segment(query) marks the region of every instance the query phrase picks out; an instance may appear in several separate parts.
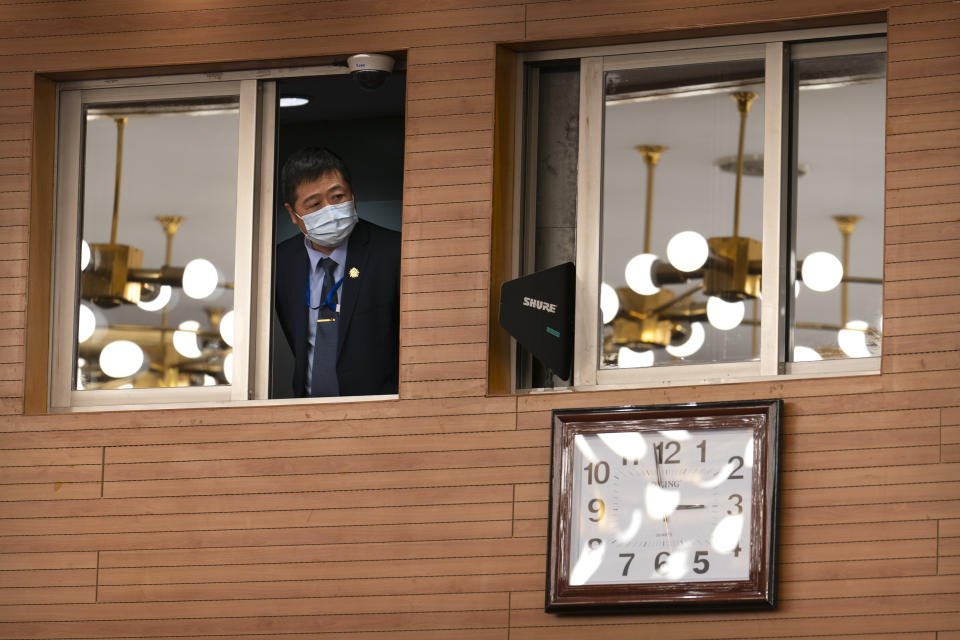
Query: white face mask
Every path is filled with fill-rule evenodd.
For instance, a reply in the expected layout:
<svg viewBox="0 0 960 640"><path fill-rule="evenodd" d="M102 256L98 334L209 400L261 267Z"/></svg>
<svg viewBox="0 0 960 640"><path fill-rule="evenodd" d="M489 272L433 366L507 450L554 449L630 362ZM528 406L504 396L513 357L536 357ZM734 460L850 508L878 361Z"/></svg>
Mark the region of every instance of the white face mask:
<svg viewBox="0 0 960 640"><path fill-rule="evenodd" d="M309 240L323 247L337 247L348 238L357 221L357 216L354 201L351 200L327 206L300 217L304 225L305 233Z"/></svg>

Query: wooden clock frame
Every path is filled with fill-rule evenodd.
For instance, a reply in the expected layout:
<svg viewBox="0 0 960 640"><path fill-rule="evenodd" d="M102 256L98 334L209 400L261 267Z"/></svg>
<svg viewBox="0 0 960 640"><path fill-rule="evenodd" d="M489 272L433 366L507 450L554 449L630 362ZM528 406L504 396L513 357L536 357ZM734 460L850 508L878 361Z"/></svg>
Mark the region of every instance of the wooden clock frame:
<svg viewBox="0 0 960 640"><path fill-rule="evenodd" d="M778 475L782 400L738 402L586 409L554 410L552 414L553 436L552 440L546 612L575 613L624 610L667 612L671 611L731 608L774 608L776 604L776 537L778 513ZM752 421L754 432L754 464L752 470L751 552L748 580L587 585L569 585L573 475L573 435L629 431L646 432L672 429L703 430L744 426L744 420Z"/></svg>

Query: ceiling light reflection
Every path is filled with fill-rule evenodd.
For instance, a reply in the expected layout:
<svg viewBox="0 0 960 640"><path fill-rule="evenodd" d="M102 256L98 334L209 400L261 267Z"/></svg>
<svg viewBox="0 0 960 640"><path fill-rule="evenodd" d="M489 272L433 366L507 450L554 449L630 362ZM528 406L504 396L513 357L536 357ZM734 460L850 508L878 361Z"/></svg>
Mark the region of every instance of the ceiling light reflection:
<svg viewBox="0 0 960 640"><path fill-rule="evenodd" d="M725 331L733 329L740 325L745 315L745 306L743 301L727 302L715 296L711 296L708 300L706 309L708 321L714 328Z"/></svg>
<svg viewBox="0 0 960 640"><path fill-rule="evenodd" d="M705 342L705 331L701 322L693 322L691 325L691 332L689 338L683 343L679 345L666 345L666 351L671 355L680 358L685 358L693 355L698 352Z"/></svg>
<svg viewBox="0 0 960 640"><path fill-rule="evenodd" d="M162 285L157 295L153 300L147 301L139 301L136 305L141 309L152 312L162 310L170 301L172 297L172 287L167 285Z"/></svg>
<svg viewBox="0 0 960 640"><path fill-rule="evenodd" d="M645 492L645 505L648 516L655 519L660 519L669 515L675 511L680 499L680 492L676 490L663 489L655 484L647 484Z"/></svg>
<svg viewBox="0 0 960 640"><path fill-rule="evenodd" d="M602 562L605 548L602 542L594 548L590 548L588 541L584 546L573 568L570 573L570 585L573 586L585 584L599 568Z"/></svg>
<svg viewBox="0 0 960 640"><path fill-rule="evenodd" d="M113 378L122 378L130 376L139 371L144 362L144 353L138 345L130 341L124 340L117 340L106 345L101 352L99 358L99 365L104 374Z"/></svg>
<svg viewBox="0 0 960 640"><path fill-rule="evenodd" d="M625 270L625 277L627 285L635 292L642 295L653 295L660 291L660 287L654 283L652 275L652 268L654 263L657 259L657 255L646 253L635 255L627 264Z"/></svg>
<svg viewBox="0 0 960 640"><path fill-rule="evenodd" d="M855 358L870 357L871 355L866 343L866 331L869 326L865 321L854 320L846 323L845 328L840 330L837 337L840 348L848 357Z"/></svg>
<svg viewBox="0 0 960 640"><path fill-rule="evenodd" d="M635 432L623 432L621 433L606 433L598 434L598 438L611 450L622 458L630 460L639 460L644 457L647 449L646 443L641 435Z"/></svg>
<svg viewBox="0 0 960 640"><path fill-rule="evenodd" d="M602 320L602 324L608 324L613 321L619 311L620 305L618 296L615 289L607 283L601 283L600 296L600 304Z"/></svg>
<svg viewBox="0 0 960 640"><path fill-rule="evenodd" d="M624 346L619 349L618 356L618 366L621 368L636 368L649 367L654 364L655 357L652 350L636 351Z"/></svg>
<svg viewBox="0 0 960 640"><path fill-rule="evenodd" d="M198 334L200 323L194 320L187 320L179 324L178 329L173 335L173 345L176 351L182 356L186 358L198 358L202 353L199 347Z"/></svg>
<svg viewBox="0 0 960 640"><path fill-rule="evenodd" d="M802 278L805 285L812 290L820 292L830 291L840 283L843 277L843 267L839 259L830 253L823 251L810 253L803 261L801 271Z"/></svg>
<svg viewBox="0 0 960 640"><path fill-rule="evenodd" d="M711 547L715 550L721 553L729 553L733 551L739 543L743 527L744 518L742 514L728 515L721 519L711 534Z"/></svg>
<svg viewBox="0 0 960 640"><path fill-rule="evenodd" d="M683 231L672 237L667 246L667 258L673 266L683 272L690 272L697 271L706 263L709 253L708 243L702 235L695 231Z"/></svg>
<svg viewBox="0 0 960 640"><path fill-rule="evenodd" d="M574 443L576 447L587 460L595 463L599 459L583 435L578 434L574 436Z"/></svg>
<svg viewBox="0 0 960 640"><path fill-rule="evenodd" d="M188 262L184 267L183 280L183 290L185 294L194 299L203 299L209 297L215 290L219 283L219 274L214 264L208 260L202 258L198 258Z"/></svg>

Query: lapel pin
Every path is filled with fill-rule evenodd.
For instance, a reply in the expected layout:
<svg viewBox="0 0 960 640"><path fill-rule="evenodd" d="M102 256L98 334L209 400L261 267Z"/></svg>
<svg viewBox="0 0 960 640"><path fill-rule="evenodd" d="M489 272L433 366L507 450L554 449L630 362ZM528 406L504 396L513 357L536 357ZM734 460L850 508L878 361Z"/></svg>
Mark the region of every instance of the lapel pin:
<svg viewBox="0 0 960 640"><path fill-rule="evenodd" d="M358 278L359 276L359 270L355 267L354 267L350 269L349 273L349 277L353 279Z"/></svg>

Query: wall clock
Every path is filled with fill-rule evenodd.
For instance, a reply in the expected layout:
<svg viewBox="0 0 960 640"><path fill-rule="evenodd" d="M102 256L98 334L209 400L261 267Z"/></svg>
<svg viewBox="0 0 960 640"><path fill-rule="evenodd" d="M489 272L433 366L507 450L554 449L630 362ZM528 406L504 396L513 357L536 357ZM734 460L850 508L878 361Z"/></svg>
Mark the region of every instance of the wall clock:
<svg viewBox="0 0 960 640"><path fill-rule="evenodd" d="M626 609L674 610L678 608L775 607L775 544L781 400L747 402L553 411L552 474L546 610L551 612Z"/></svg>

